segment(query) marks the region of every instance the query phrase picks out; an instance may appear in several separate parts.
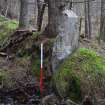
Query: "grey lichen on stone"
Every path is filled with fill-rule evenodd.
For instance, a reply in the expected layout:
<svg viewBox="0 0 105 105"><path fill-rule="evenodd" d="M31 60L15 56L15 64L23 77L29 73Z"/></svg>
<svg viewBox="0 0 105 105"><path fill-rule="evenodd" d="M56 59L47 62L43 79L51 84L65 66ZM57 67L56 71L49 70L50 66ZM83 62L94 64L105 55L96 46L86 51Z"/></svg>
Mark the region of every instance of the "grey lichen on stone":
<svg viewBox="0 0 105 105"><path fill-rule="evenodd" d="M62 12L63 17L62 15L62 18L60 18L58 29L58 34L55 41L53 46L52 59L52 65L53 71L56 71L57 67L62 61L70 55L73 51L74 50L78 47L79 33L79 18L73 11L66 9Z"/></svg>

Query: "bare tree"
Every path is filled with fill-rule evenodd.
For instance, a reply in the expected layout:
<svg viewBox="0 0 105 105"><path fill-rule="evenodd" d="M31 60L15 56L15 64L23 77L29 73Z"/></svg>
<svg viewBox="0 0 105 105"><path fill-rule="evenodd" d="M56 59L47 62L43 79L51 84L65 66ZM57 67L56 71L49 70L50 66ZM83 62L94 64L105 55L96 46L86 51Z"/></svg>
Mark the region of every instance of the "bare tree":
<svg viewBox="0 0 105 105"><path fill-rule="evenodd" d="M9 54L13 53L17 53L15 52L21 47L22 43L26 39L30 36L31 36L33 31L37 31L34 29L30 29L30 20L32 15L30 13L32 8L33 9L34 9L32 5L35 5L34 0L21 0L20 16L19 23L19 29L17 30L11 35L10 36L6 42L4 43L2 49L1 47L1 51L5 52Z"/></svg>
<svg viewBox="0 0 105 105"><path fill-rule="evenodd" d="M28 12L28 0L20 0L21 2L20 13L19 26L20 28L24 28L28 27L29 23Z"/></svg>
<svg viewBox="0 0 105 105"><path fill-rule="evenodd" d="M44 34L45 34L50 37L52 37L58 35L58 32L59 28L58 30L59 24L63 24L62 20L63 14L62 16L62 12L66 7L66 9L70 9L70 0L55 0L57 1L52 0L48 0L48 25L45 30Z"/></svg>
<svg viewBox="0 0 105 105"><path fill-rule="evenodd" d="M41 29L43 17L44 11L47 3L45 3L47 2L43 0L41 1L42 0L37 0L38 11L37 22L37 27L39 32Z"/></svg>
<svg viewBox="0 0 105 105"><path fill-rule="evenodd" d="M105 40L105 1L103 0L101 0L101 17L100 30L100 39Z"/></svg>
<svg viewBox="0 0 105 105"><path fill-rule="evenodd" d="M91 36L91 22L90 9L90 0L84 0L84 4L85 12L85 34L86 38L89 38L90 40Z"/></svg>
<svg viewBox="0 0 105 105"><path fill-rule="evenodd" d="M7 15L8 8L8 4L9 4L7 0L1 1L3 0L1 0L0 9L1 14L5 16ZM2 7L2 5L3 5L3 6Z"/></svg>
<svg viewBox="0 0 105 105"><path fill-rule="evenodd" d="M36 10L33 8L37 7L34 5L36 4L35 1L37 0L20 0L21 2L20 14L19 25L20 28L30 28L30 26L31 26L33 22L30 22L33 20L31 19L35 17L34 13L36 12L31 12ZM34 28L33 26L32 28ZM35 23L35 20L34 21Z"/></svg>

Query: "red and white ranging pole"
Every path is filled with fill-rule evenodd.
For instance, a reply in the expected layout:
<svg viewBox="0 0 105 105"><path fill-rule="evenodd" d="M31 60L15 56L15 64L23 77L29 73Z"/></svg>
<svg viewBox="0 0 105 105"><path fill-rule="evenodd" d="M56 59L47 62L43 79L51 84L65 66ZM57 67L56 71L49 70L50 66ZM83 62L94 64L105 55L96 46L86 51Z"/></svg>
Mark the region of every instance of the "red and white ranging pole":
<svg viewBox="0 0 105 105"><path fill-rule="evenodd" d="M40 94L42 97L43 93L43 43L41 43L41 58L40 71Z"/></svg>

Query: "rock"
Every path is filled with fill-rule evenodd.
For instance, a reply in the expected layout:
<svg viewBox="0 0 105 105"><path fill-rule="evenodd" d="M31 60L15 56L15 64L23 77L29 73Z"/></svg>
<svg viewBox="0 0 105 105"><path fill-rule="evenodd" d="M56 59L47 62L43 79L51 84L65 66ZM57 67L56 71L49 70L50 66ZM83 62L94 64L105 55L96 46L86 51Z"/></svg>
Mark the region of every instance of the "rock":
<svg viewBox="0 0 105 105"><path fill-rule="evenodd" d="M57 98L54 94L50 94L52 95L45 96L42 100L42 105L59 105L59 102Z"/></svg>
<svg viewBox="0 0 105 105"><path fill-rule="evenodd" d="M70 55L73 51L74 50L78 47L79 31L79 18L73 11L69 10L65 10L61 13L65 16L62 16L62 21L60 24L59 22L58 31L59 29L58 36L57 35L56 39L54 43L52 55L52 68L54 72L58 69L57 68L62 61ZM64 24L62 24L63 21Z"/></svg>
<svg viewBox="0 0 105 105"><path fill-rule="evenodd" d="M28 104L26 105L34 105L32 104L36 105L40 105L39 104L41 100L38 96L32 96L29 100Z"/></svg>
<svg viewBox="0 0 105 105"><path fill-rule="evenodd" d="M84 98L82 105L93 105L93 103L90 97L89 96L85 96L85 100Z"/></svg>
<svg viewBox="0 0 105 105"><path fill-rule="evenodd" d="M101 56L95 52L91 50L84 48L80 48L82 49L79 49L71 56L66 59L60 66L56 72L53 77L53 87L54 87L56 92L58 93L60 97L64 98L68 97L75 102L80 102L82 101L82 97L84 97L88 94L91 94L93 100L96 94L102 98L104 98L100 96L101 91L102 92L102 94L104 90L105 91L104 87L105 75L105 58L102 56ZM101 88L102 90L99 89Z"/></svg>
<svg viewBox="0 0 105 105"><path fill-rule="evenodd" d="M12 98L8 97L5 99L5 105L14 105L14 102Z"/></svg>
<svg viewBox="0 0 105 105"><path fill-rule="evenodd" d="M69 99L65 100L66 101L62 100L64 101L60 104L63 105L78 105L78 104Z"/></svg>

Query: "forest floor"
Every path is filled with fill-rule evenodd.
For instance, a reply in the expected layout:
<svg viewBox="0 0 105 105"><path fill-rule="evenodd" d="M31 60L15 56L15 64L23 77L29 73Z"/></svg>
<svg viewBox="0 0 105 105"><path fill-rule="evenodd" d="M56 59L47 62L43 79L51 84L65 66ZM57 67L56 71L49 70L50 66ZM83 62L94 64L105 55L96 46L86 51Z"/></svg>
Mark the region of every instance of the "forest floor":
<svg viewBox="0 0 105 105"><path fill-rule="evenodd" d="M102 40L100 44L99 41L96 39L98 38L94 38L90 40L88 39L81 39L80 42L80 48L87 48L95 51L100 54L100 55L105 56L105 44Z"/></svg>
<svg viewBox="0 0 105 105"><path fill-rule="evenodd" d="M5 97L0 97L1 100L0 101L2 104L0 104L1 105L9 105L7 104L14 105L22 105L24 104L18 104L20 103L16 101L19 100L20 102L21 103L27 103L27 105L39 105L41 99L39 96L39 95L35 95L36 90L35 87L34 82L35 84L35 78L32 78L30 70L33 68L30 68L30 56L27 56L26 52L25 55L21 57L18 56L20 55L16 55L16 57L9 60L8 57L0 57L0 96L2 95ZM2 46L3 43L7 40L8 36L11 33L17 28L18 24L19 23L14 20L8 20L1 17L0 20L0 45ZM87 48L99 53L100 55L105 56L105 44L103 41L100 45L98 42L97 38L95 38L90 40L83 38L85 39L80 39L80 48ZM66 104L71 100L59 100L63 102L60 103L57 99L59 98L52 93L50 93L50 95L44 97L43 99L43 103L46 101L48 101L48 103L51 101L52 101L50 105L54 105L56 102L56 105L68 105L70 104ZM29 40L29 43L30 45L27 44L26 47L27 49L27 45L29 47L32 44ZM10 88L12 87L12 90L10 91L7 90ZM74 103L72 103L72 105L77 105ZM15 99L13 98L10 97L15 97ZM6 92L4 92L5 90L6 88ZM39 94L38 91L36 92ZM52 98L54 100L51 100ZM28 43L27 40L26 42ZM24 53L23 51L22 53ZM30 90L32 91L29 91Z"/></svg>

